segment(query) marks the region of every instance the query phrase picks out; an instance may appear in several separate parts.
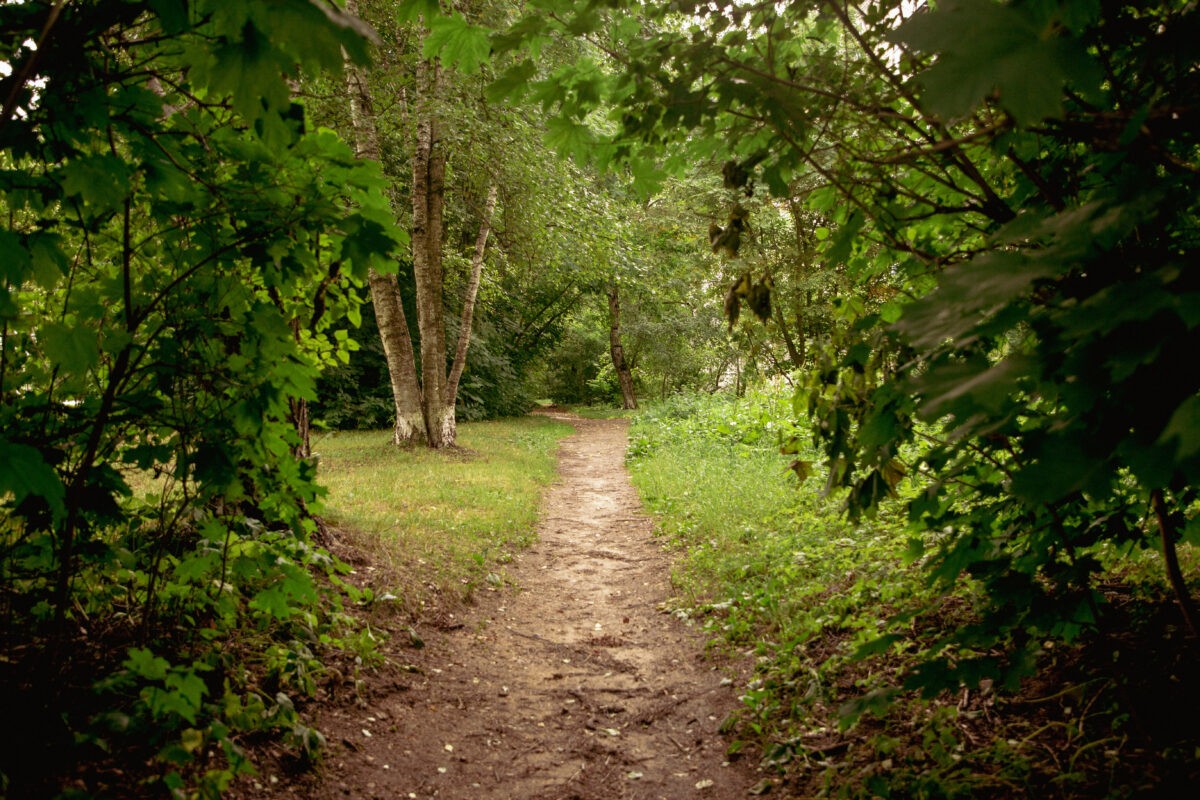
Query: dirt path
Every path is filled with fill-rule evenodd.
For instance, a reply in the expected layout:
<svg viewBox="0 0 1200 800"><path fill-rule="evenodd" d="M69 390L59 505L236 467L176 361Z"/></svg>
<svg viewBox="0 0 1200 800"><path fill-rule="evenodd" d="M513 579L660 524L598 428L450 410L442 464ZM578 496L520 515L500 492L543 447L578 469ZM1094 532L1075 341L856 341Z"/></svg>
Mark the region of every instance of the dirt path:
<svg viewBox="0 0 1200 800"><path fill-rule="evenodd" d="M559 481L548 493L542 510L538 543L509 568L508 577L521 588L490 594L468 612L460 629L428 636L425 648L414 655L421 670L372 695L366 707L348 706L317 722L331 740L319 783L294 789L305 797L606 799L617 798L743 798L758 777L748 763L727 761L718 726L737 702L722 670L702 657L703 637L656 608L668 596L669 557L661 551L625 470L626 422L570 419L579 432L562 443Z"/></svg>

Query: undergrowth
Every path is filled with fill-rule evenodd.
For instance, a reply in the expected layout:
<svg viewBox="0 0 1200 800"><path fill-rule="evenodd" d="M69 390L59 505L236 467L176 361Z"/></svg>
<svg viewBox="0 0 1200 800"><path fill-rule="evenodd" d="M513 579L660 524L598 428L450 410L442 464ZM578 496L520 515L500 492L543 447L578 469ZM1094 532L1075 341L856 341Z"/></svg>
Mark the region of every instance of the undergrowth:
<svg viewBox="0 0 1200 800"><path fill-rule="evenodd" d="M1072 645L1046 637L1032 677L1006 688L986 679L928 696L896 689L933 654L942 654L949 634L978 621L979 587L965 580L949 593L930 588L905 515L895 506L884 506L875 518L849 522L840 497L822 495L823 476L795 474L795 461L818 461L792 438L799 432L789 395L769 390L738 399L719 396L677 397L634 418L628 459L635 483L670 543L683 553L675 574L674 614L709 630L713 645L754 657L754 675L741 690L741 710L724 725L734 755L750 746L760 748L773 780L801 796L874 797L1090 797L1171 796L1197 778L1198 737L1169 708L1200 710L1200 695L1194 687L1194 653L1178 634L1178 616L1165 595L1154 552L1123 561L1102 586L1107 601L1100 628Z"/></svg>
<svg viewBox="0 0 1200 800"><path fill-rule="evenodd" d="M363 671L382 665L381 629L371 623L373 610L414 621L466 600L477 586L502 582L503 563L531 539L541 490L553 477L557 441L572 428L550 420L536 418L462 425L462 447L448 452L392 448L387 432L334 435L321 440L317 480L329 490L323 502L316 491L304 498L308 508L336 526L319 535L314 517L292 513L294 528L264 523L252 506L198 502L169 474L127 470L121 525L97 528L73 578L66 622L56 626L52 607L43 600L53 586L45 575L53 562L44 541L11 519L0 523L0 698L7 722L0 758L0 797L116 798L131 797L217 798L241 776L254 775L259 750L284 745L297 766L314 767L322 757L325 737L307 721L307 707L324 695L358 691Z"/></svg>

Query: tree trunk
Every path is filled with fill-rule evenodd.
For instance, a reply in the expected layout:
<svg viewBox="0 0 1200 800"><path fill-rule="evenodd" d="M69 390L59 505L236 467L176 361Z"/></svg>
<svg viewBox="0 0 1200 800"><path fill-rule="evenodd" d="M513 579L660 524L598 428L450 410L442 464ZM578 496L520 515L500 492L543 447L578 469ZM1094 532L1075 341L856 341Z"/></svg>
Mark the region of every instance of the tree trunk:
<svg viewBox="0 0 1200 800"><path fill-rule="evenodd" d="M373 303L388 370L395 406L393 441L399 445L415 443L425 438L425 425L422 410L422 393L417 377L414 351L396 275L392 274L382 275L370 269L369 280Z"/></svg>
<svg viewBox="0 0 1200 800"><path fill-rule="evenodd" d="M417 65L416 92L419 104L415 147L412 160L413 182L412 194L413 214L412 243L420 344L422 399L427 442L432 449L453 446L456 436L455 405L446 402L447 379L443 297L443 273L442 256L445 156L439 144L439 127L432 108L440 82L440 69L435 62L422 60Z"/></svg>
<svg viewBox="0 0 1200 800"><path fill-rule="evenodd" d="M446 403L453 407L456 402L458 387L465 365L473 322L474 308L481 280L482 268L491 227L491 223L498 197L498 186L494 183L489 187L472 258L471 273L464 297L455 356L446 387Z"/></svg>
<svg viewBox="0 0 1200 800"><path fill-rule="evenodd" d="M804 345L803 338L798 348L788 327L780 305L776 304L774 309L776 321L782 335L792 369L798 370L803 368L804 354L803 349Z"/></svg>
<svg viewBox="0 0 1200 800"><path fill-rule="evenodd" d="M1200 617L1197 613L1179 564L1175 543L1178 531L1166 508L1162 491L1156 488L1150 495L1150 506L1159 526L1160 538L1167 574L1186 625L1194 638L1200 638Z"/></svg>
<svg viewBox="0 0 1200 800"><path fill-rule="evenodd" d="M609 289L608 296L610 315L610 351L613 364L616 371L622 394L623 408L628 409L637 409L637 404L631 372L625 359L620 337L620 316L619 293L617 285L613 283Z"/></svg>
<svg viewBox="0 0 1200 800"><path fill-rule="evenodd" d="M420 384L417 379L414 351L396 274L381 275L372 268L369 272L369 285L390 379L395 406L393 439L396 444L408 444L424 438L425 431ZM381 151L371 95L364 72L348 61L346 65L352 123L357 152L360 158L381 161ZM347 13L358 15L357 0L346 0Z"/></svg>
<svg viewBox="0 0 1200 800"><path fill-rule="evenodd" d="M311 458L311 430L308 404L305 398L292 396L288 398L290 419L299 439L298 443L293 448L293 455L297 458ZM301 340L301 328L299 319L292 319L290 325L294 339L298 344Z"/></svg>

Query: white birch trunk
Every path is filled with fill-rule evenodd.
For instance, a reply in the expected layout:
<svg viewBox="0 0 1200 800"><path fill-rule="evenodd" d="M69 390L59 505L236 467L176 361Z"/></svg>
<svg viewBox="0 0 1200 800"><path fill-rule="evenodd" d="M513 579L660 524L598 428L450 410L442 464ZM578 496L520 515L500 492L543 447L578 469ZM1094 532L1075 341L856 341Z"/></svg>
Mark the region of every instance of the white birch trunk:
<svg viewBox="0 0 1200 800"><path fill-rule="evenodd" d="M393 439L396 444L409 444L425 437L421 390L416 373L415 356L398 283L395 274L381 275L373 269L369 273L369 283L377 322L387 364L395 408ZM381 161L381 152L371 93L363 70L347 61L346 66L352 124L358 157ZM346 0L347 13L358 15L357 0Z"/></svg>

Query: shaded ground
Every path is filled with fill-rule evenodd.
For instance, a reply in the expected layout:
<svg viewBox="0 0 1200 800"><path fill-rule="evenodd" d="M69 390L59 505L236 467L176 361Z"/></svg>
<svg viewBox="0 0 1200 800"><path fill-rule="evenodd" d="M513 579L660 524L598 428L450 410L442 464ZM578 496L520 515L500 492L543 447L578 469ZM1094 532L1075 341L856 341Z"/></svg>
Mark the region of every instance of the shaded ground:
<svg viewBox="0 0 1200 800"><path fill-rule="evenodd" d="M537 544L510 566L506 576L517 588L485 594L479 604L433 631L422 631L426 646L418 651L405 646L407 636L393 636L387 648L394 668L376 676L340 706L309 711L330 742L319 773L281 779L267 771L242 793L327 798L606 798L743 798L760 777L746 761L728 762L718 727L737 701L723 665L703 657L703 636L657 609L668 594L669 558L660 548L624 468L627 421L570 419L579 432L562 443L559 479L544 501Z"/></svg>

